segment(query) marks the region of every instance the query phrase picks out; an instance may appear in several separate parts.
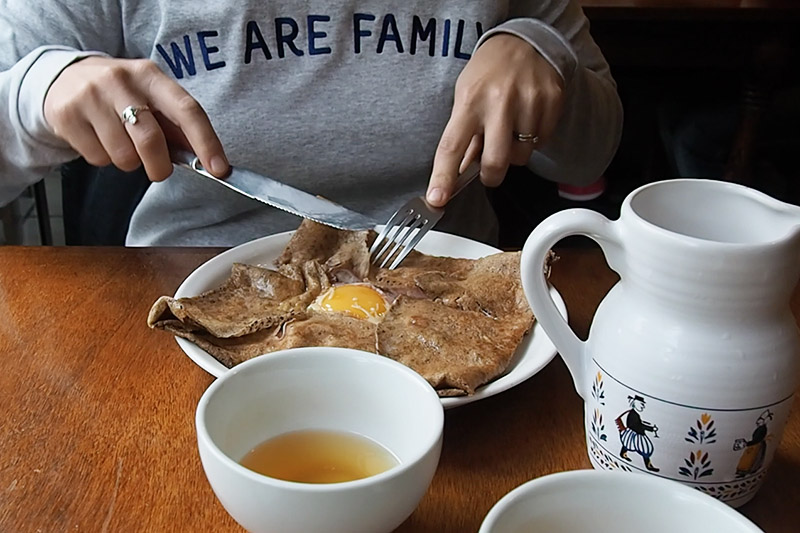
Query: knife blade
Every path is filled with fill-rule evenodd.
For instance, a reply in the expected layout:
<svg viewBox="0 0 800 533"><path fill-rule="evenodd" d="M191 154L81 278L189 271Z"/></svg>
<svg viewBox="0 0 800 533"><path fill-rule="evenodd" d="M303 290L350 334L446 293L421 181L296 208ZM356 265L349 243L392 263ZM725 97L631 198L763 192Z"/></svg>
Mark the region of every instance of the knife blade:
<svg viewBox="0 0 800 533"><path fill-rule="evenodd" d="M224 179L217 178L204 169L196 155L189 151L172 149L170 153L173 163L190 170L197 174L250 198L301 217L309 219L338 229L351 230L374 229L378 223L367 216L336 203L293 187L266 176L244 168L232 166L229 175Z"/></svg>

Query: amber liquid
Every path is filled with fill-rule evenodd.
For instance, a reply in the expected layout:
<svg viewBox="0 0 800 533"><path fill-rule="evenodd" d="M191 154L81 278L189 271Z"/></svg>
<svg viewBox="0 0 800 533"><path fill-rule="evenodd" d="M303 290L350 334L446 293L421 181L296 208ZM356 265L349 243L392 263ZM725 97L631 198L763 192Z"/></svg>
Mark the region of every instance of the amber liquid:
<svg viewBox="0 0 800 533"><path fill-rule="evenodd" d="M241 459L240 463L251 470L267 476L283 480L306 483L337 483L366 478L388 470L399 463L395 456L385 448L371 440L353 433L322 430L303 430L283 434L268 440L256 446Z"/></svg>

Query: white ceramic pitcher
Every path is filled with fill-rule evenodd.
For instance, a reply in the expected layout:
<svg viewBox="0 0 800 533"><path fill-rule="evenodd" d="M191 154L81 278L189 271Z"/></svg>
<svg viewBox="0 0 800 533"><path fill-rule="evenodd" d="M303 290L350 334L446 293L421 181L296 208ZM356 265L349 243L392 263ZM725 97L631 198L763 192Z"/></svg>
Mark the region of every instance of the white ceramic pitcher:
<svg viewBox="0 0 800 533"><path fill-rule="evenodd" d="M627 195L616 222L588 209L566 209L547 218L529 235L523 250L521 271L524 290L537 319L564 359L584 403L587 450L596 469L640 471L683 482L736 507L750 500L758 489L781 438L800 373L798 329L788 302L800 275L800 209L743 186L712 180L678 179L647 184ZM621 276L597 308L587 341L577 338L553 303L541 268L549 249L563 237L584 234L599 243L610 267Z"/></svg>

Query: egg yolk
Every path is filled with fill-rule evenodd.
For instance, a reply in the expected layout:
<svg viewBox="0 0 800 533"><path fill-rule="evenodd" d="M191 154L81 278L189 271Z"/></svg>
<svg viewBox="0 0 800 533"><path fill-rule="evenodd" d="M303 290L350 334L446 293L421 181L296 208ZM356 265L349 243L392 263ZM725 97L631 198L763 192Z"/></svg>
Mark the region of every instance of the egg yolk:
<svg viewBox="0 0 800 533"><path fill-rule="evenodd" d="M324 310L329 311L343 313L356 318L365 319L373 319L383 316L386 311L386 302L380 293L368 285L351 284L332 287L321 296L319 304Z"/></svg>

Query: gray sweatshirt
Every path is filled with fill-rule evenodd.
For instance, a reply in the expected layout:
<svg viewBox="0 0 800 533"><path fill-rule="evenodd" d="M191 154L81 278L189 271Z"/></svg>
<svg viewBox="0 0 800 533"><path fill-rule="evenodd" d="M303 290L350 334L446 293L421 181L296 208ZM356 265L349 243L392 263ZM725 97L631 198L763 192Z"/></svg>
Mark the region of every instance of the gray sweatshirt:
<svg viewBox="0 0 800 533"><path fill-rule="evenodd" d="M404 199L425 192L436 147L452 108L455 80L477 46L496 32L512 33L530 42L553 66L566 82L564 113L552 140L533 153L528 166L537 174L551 180L579 185L592 182L605 170L619 143L622 109L607 63L590 36L587 21L576 3L566 0L407 1L401 2L307 0L303 1L183 2L175 0L0 0L0 206L12 200L27 186L78 154L51 132L43 117L43 101L50 84L67 65L92 53L128 58L149 58L186 88L206 110L233 165L249 168L385 221ZM132 218L127 241L129 245L233 245L298 226L298 218L241 196L179 168L167 180L150 186ZM491 243L496 234L496 219L478 182L449 203L446 217L437 228Z"/></svg>

